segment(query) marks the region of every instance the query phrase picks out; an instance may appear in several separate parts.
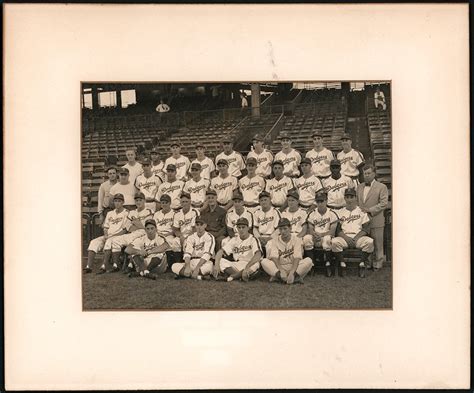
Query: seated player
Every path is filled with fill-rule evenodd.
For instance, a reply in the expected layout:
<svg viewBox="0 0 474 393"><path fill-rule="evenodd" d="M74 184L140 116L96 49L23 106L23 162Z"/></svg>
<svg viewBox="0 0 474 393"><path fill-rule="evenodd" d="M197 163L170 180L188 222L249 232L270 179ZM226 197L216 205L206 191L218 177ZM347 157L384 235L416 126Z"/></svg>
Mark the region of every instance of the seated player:
<svg viewBox="0 0 474 393"><path fill-rule="evenodd" d="M201 143L196 144L196 154L197 158L191 164L196 163L200 165L201 171L200 175L202 178L210 181L211 177L211 173L215 172L215 167L214 163L210 158L205 155L205 146Z"/></svg>
<svg viewBox="0 0 474 393"><path fill-rule="evenodd" d="M251 157L247 159L246 165L247 171L247 175L243 177L238 181L239 187L244 199L244 204L247 209L252 212L256 209L259 205L258 197L261 192L265 190L266 183L263 177L256 174L257 162L255 158Z"/></svg>
<svg viewBox="0 0 474 393"><path fill-rule="evenodd" d="M232 281L240 278L244 281L248 281L252 275L256 273L259 267L262 256L261 246L258 240L249 233L249 221L243 217L238 220L236 224L238 232L238 236L234 237L228 242L217 252L213 272L214 279L218 279L219 272L224 273L227 277L227 281ZM234 260L232 261L223 257L224 253L228 255L232 255Z"/></svg>
<svg viewBox="0 0 474 393"><path fill-rule="evenodd" d="M176 167L173 163L166 166L167 176L167 181L163 183L159 186L158 191L156 197L158 201L160 200L162 195L169 195L171 202L171 208L176 211L180 209L180 197L184 187L184 182L176 178ZM161 208L160 206L157 207Z"/></svg>
<svg viewBox="0 0 474 393"><path fill-rule="evenodd" d="M297 189L300 199L300 203L301 207L309 212L315 207L314 205L315 197L316 193L322 189L323 187L319 178L315 176L312 172L311 161L309 158L304 158L301 162L301 166L302 176L294 180L295 188Z"/></svg>
<svg viewBox="0 0 474 393"><path fill-rule="evenodd" d="M127 149L125 153L126 153L127 163L121 168L126 168L129 172L129 180L133 185L135 182L135 180L143 171L142 165L138 162L136 160L136 152L135 148L131 148Z"/></svg>
<svg viewBox="0 0 474 393"><path fill-rule="evenodd" d="M280 212L271 205L270 198L270 194L264 190L259 196L260 206L253 215L254 219L254 228L253 233L255 237L259 240L261 244L265 247L268 241L275 235L277 235L277 230L278 223L281 217Z"/></svg>
<svg viewBox="0 0 474 393"><path fill-rule="evenodd" d="M225 160L228 165L228 171L230 175L240 179L242 173L241 171L245 169L245 163L243 158L241 154L233 150L233 143L231 139L225 138L222 142L223 151L215 157L216 165L217 167L220 160Z"/></svg>
<svg viewBox="0 0 474 393"><path fill-rule="evenodd" d="M295 188L288 192L287 196L288 204L288 208L281 214L281 218L285 218L288 219L291 225L291 233L302 239L306 235L307 231L307 222L308 213L303 209L299 205L299 195Z"/></svg>
<svg viewBox="0 0 474 393"><path fill-rule="evenodd" d="M327 205L330 209L335 210L341 209L345 206L346 202L345 203L344 193L346 189L354 187L354 184L350 178L341 174L341 166L340 161L336 159L331 161L330 166L331 176L323 180L322 182L328 197Z"/></svg>
<svg viewBox="0 0 474 393"><path fill-rule="evenodd" d="M190 160L185 156L181 154L181 146L175 142L170 145L172 155L166 159L164 167L165 165L166 169L169 165L174 165L176 169L176 178L179 180L186 181L188 177L188 171L190 167Z"/></svg>
<svg viewBox="0 0 474 393"><path fill-rule="evenodd" d="M378 109L379 107L383 110L386 110L386 102L384 93L380 90L380 87L377 87L375 92L374 95L374 104L376 109Z"/></svg>
<svg viewBox="0 0 474 393"><path fill-rule="evenodd" d="M88 249L88 259L86 267L84 269L84 273L91 273L93 262L97 253L103 250L104 252L104 257L100 272L104 271L105 272L108 267L112 253L112 241L114 237L119 236L127 232L126 228L128 224L128 219L129 211L123 208L124 200L124 196L121 194L115 194L113 198L115 209L109 212L108 212L103 225L104 235L94 239L90 243ZM112 270L117 271L119 266L114 266Z"/></svg>
<svg viewBox="0 0 474 393"><path fill-rule="evenodd" d="M247 219L249 223L249 230L251 233L253 226L253 216L251 212L244 206L243 201L243 197L241 193L237 191L235 191L232 198L233 202L233 206L227 211L226 218L226 222L228 237L224 238L222 244L228 241L233 237L238 235L236 224L239 218L243 217Z"/></svg>
<svg viewBox="0 0 474 393"><path fill-rule="evenodd" d="M210 185L210 181L201 177L201 173L202 169L201 164L194 161L191 165L190 172L192 177L184 184L184 192L190 193L191 201L191 207L200 209L203 207L206 197L206 192Z"/></svg>
<svg viewBox="0 0 474 393"><path fill-rule="evenodd" d="M301 156L299 152L292 148L291 143L292 145L291 137L285 133L281 138L282 150L278 152L275 156L275 160L283 163L284 167L283 174L291 178L295 178L299 176L300 172L298 168L300 164L301 160Z"/></svg>
<svg viewBox="0 0 474 393"><path fill-rule="evenodd" d="M335 259L339 267L339 274L344 277L346 266L342 253L345 248L356 248L362 250L362 259L359 265L359 277L364 278L366 274L366 264L370 255L374 250L374 240L366 235L369 233L368 225L370 220L367 214L363 212L357 204L356 193L356 189L350 188L345 191L346 207L337 212L341 226L340 230L337 233L337 237L333 238L331 244Z"/></svg>
<svg viewBox="0 0 474 393"><path fill-rule="evenodd" d="M228 173L229 166L226 160L220 159L217 163L217 167L219 172L219 176L215 177L211 180L210 188L215 190L217 195L217 202L219 206L223 208L227 211L232 205L232 197L234 190L238 188L238 182L236 177Z"/></svg>
<svg viewBox="0 0 474 393"><path fill-rule="evenodd" d="M196 231L187 238L183 249L184 253L184 262L179 262L172 265L172 270L175 274L177 279L180 276L198 279L209 278L213 268L212 257L213 259L215 248L215 240L213 236L206 231L206 223L202 218L198 217L195 222Z"/></svg>
<svg viewBox="0 0 474 393"><path fill-rule="evenodd" d="M335 235L338 222L338 215L327 207L327 194L321 191L316 194L316 202L317 208L310 213L307 221L308 225L308 234L303 239L305 253L313 253L313 260L325 260L326 272L327 278L335 274L335 268L332 262L331 241ZM322 254L318 251L314 250L315 247L323 249Z"/></svg>
<svg viewBox="0 0 474 393"><path fill-rule="evenodd" d="M292 179L288 177L283 174L283 169L284 167L282 162L277 160L273 162L272 167L274 175L272 179L267 180L265 192L266 191L271 195L271 201L272 205L282 211L287 208L287 204L286 195L290 189L294 188L294 184Z"/></svg>
<svg viewBox="0 0 474 393"><path fill-rule="evenodd" d="M248 168L248 159L253 157L256 161L256 174L264 178L268 178L271 174L271 165L273 161L273 154L268 150L264 148L264 141L263 137L259 135L255 135L253 139L253 150L248 153L247 158L247 170Z"/></svg>
<svg viewBox="0 0 474 393"><path fill-rule="evenodd" d="M162 183L161 179L157 176L153 174L151 167L151 161L146 157L142 162L143 173L138 176L135 181L135 186L140 192L144 194L146 203L145 207L155 212L157 207L156 196L159 187Z"/></svg>
<svg viewBox="0 0 474 393"><path fill-rule="evenodd" d="M303 279L311 269L313 265L311 258L307 257L303 259L303 244L302 239L291 232L291 224L288 219L282 218L278 224L280 234L276 237L270 240L266 247L267 251L267 257L262 260L261 264L266 273L270 275L270 282L277 281L281 281L288 284L299 283L303 284Z"/></svg>
<svg viewBox="0 0 474 393"><path fill-rule="evenodd" d="M145 234L137 238L126 248L125 252L133 257L131 258L134 268L136 274L129 273L129 277L140 276L155 280L157 276L153 273L164 273L167 268L167 262L165 253L169 248L169 246L164 238L158 235L156 229L156 222L152 219L150 219L145 222Z"/></svg>
<svg viewBox="0 0 474 393"><path fill-rule="evenodd" d="M206 193L206 206L201 211L201 217L206 223L206 228L209 233L213 235L216 241L216 250L220 249L222 240L225 238L227 233L226 228L226 210L225 210L217 204L217 192L213 189L209 189Z"/></svg>
<svg viewBox="0 0 474 393"><path fill-rule="evenodd" d="M160 158L159 153L159 151L157 147L153 147L150 153L150 158L152 162L152 165L151 169L154 175L158 177L162 182L165 182L166 178L165 168L164 163Z"/></svg>
<svg viewBox="0 0 474 393"><path fill-rule="evenodd" d="M195 230L194 228L196 219L199 215L199 211L191 207L191 196L187 193L183 192L181 195L181 210L177 211L174 216L173 227L174 236L180 239L181 248L183 249L186 238L192 234Z"/></svg>
<svg viewBox="0 0 474 393"><path fill-rule="evenodd" d="M132 210L135 209L135 203L134 198L137 191L138 191L133 183L129 180L129 175L130 177L129 170L123 167L119 169L119 181L111 187L110 191L111 195L120 194L124 196L124 203L123 207L128 210Z"/></svg>

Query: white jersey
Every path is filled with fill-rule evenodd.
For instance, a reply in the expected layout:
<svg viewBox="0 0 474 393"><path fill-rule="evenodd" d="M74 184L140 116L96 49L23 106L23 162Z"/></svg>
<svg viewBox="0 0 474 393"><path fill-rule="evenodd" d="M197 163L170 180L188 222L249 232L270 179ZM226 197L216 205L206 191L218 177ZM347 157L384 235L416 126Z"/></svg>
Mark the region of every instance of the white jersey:
<svg viewBox="0 0 474 393"><path fill-rule="evenodd" d="M137 162L132 166L128 163L122 166L122 168L127 168L129 171L129 180L133 185L135 181L135 180L139 175L143 173L143 169L141 164Z"/></svg>
<svg viewBox="0 0 474 393"><path fill-rule="evenodd" d="M249 224L249 229L250 231L253 227L253 217L251 213L244 207L244 212L240 215L236 212L235 207L231 207L228 211L226 215L226 225L228 228L232 228L234 232L234 234L238 234L236 223L239 218L245 218L248 220Z"/></svg>
<svg viewBox="0 0 474 393"><path fill-rule="evenodd" d="M143 173L136 178L135 183L135 187L144 194L146 199L151 199L155 200L158 189L162 182L160 178L154 175L147 178Z"/></svg>
<svg viewBox="0 0 474 393"><path fill-rule="evenodd" d="M134 249L139 250L149 251L157 247L159 247L166 243L166 241L163 237L156 233L155 238L151 239L145 234L133 240L131 244ZM164 253L153 253L155 254L150 254L158 257L162 257Z"/></svg>
<svg viewBox="0 0 474 393"><path fill-rule="evenodd" d="M322 214L316 209L311 212L308 218L308 223L314 225L314 231L318 234L327 232L330 230L330 226L338 221L338 216L335 212L328 208L327 208L325 213Z"/></svg>
<svg viewBox="0 0 474 393"><path fill-rule="evenodd" d="M239 236L234 237L227 242L222 248L224 252L228 255L232 254L235 261L243 261L248 262L254 257L255 253L259 251L262 252L260 243L253 235L249 235L247 239L242 240Z"/></svg>
<svg viewBox="0 0 474 393"><path fill-rule="evenodd" d="M275 156L275 161L279 160L283 162L284 168L284 174L288 176L299 176L300 172L298 168L301 162L301 156L299 152L292 148L289 153L285 153L282 151L278 152Z"/></svg>
<svg viewBox="0 0 474 393"><path fill-rule="evenodd" d="M205 179L210 180L211 178L211 172L215 171L215 167L214 163L210 158L206 157L201 161L200 162L197 158L191 163L199 163L201 166L201 172L200 176Z"/></svg>
<svg viewBox="0 0 474 393"><path fill-rule="evenodd" d="M267 258L277 258L281 265L288 267L284 270L289 270L289 268L293 263L292 259L295 258L300 261L303 257L303 244L302 239L298 237L294 234L292 234L288 242L286 242L282 239L280 235L272 239L267 243L266 248L267 254Z"/></svg>
<svg viewBox="0 0 474 393"><path fill-rule="evenodd" d="M199 212L195 209L191 208L186 214L182 209L175 213L174 218L173 227L180 229L181 234L186 237L193 233L195 225L195 219L199 216Z"/></svg>
<svg viewBox="0 0 474 393"><path fill-rule="evenodd" d="M269 179L266 183L266 191L270 193L271 201L274 206L282 206L286 202L287 198L287 193L290 189L294 188L294 184L292 179L284 175L279 181L275 178Z"/></svg>
<svg viewBox="0 0 474 393"><path fill-rule="evenodd" d="M254 205L259 203L259 194L265 190L266 182L262 177L257 175L251 178L247 175L239 180L239 187L243 197L244 203Z"/></svg>
<svg viewBox="0 0 474 393"><path fill-rule="evenodd" d="M215 159L216 164L217 166L217 162L221 159L225 159L228 163L229 167L229 174L233 176L238 177L242 175L241 170L245 169L245 163L243 158L241 154L235 151L231 151L233 152L229 155L228 155L223 152L217 155Z"/></svg>
<svg viewBox="0 0 474 393"><path fill-rule="evenodd" d="M312 163L312 171L315 176L323 177L327 177L331 174L330 169L330 161L334 159L334 154L328 148L323 148L319 153L314 149L312 149L306 153L305 157L310 159Z"/></svg>
<svg viewBox="0 0 474 393"><path fill-rule="evenodd" d="M193 205L202 205L206 198L206 192L210 185L210 181L206 179L202 178L197 182L192 179L188 180L185 184L183 190L187 193L189 193L191 197L191 201Z"/></svg>
<svg viewBox="0 0 474 393"><path fill-rule="evenodd" d="M348 236L352 238L356 236L362 229L362 226L370 221L370 220L366 212L365 214L358 206L351 211L346 208L344 208L338 211L339 220L341 223L341 228L344 233Z"/></svg>
<svg viewBox="0 0 474 393"><path fill-rule="evenodd" d="M364 162L363 154L356 150L352 149L347 153L343 151L337 154L337 158L341 163L341 174L351 177L359 176L359 171L358 166Z"/></svg>
<svg viewBox="0 0 474 393"><path fill-rule="evenodd" d="M261 207L253 213L254 221L254 227L258 229L258 230L261 235L270 236L274 233L278 225L278 223L281 217L280 212L276 209L272 207L266 212L263 211Z"/></svg>
<svg viewBox="0 0 474 393"><path fill-rule="evenodd" d="M185 242L184 249L184 257L188 256L191 258L201 258L207 261L214 257L215 243L215 239L213 235L205 231L201 237L195 232L188 237Z"/></svg>
<svg viewBox="0 0 474 393"><path fill-rule="evenodd" d="M339 179L334 179L332 176L323 180L323 185L327 193L328 199L327 204L332 207L341 207L345 206L344 191L348 188L354 188L353 180L346 176L342 175Z"/></svg>
<svg viewBox="0 0 474 393"><path fill-rule="evenodd" d="M186 179L187 177L187 173L190 167L190 161L186 156L180 155L180 157L176 158L172 156L168 157L165 162L164 166L165 170L169 164L172 164L176 166L176 178L179 180Z"/></svg>
<svg viewBox="0 0 474 393"><path fill-rule="evenodd" d="M130 230L133 225L132 221L138 218L144 227L145 225L146 220L153 218L153 213L150 209L146 208L145 208L140 211L137 210L137 209L130 211L129 216L129 223L127 227L127 230L131 231ZM138 228L133 228L136 229Z"/></svg>
<svg viewBox="0 0 474 393"><path fill-rule="evenodd" d="M174 235L172 227L173 227L175 211L171 210L167 213L164 213L163 210L159 210L154 214L153 219L155 220L157 227L157 233L163 237L172 236Z"/></svg>
<svg viewBox="0 0 474 393"><path fill-rule="evenodd" d="M163 182L166 180L166 173L163 160L162 162L161 160L158 164L154 165L152 165L151 169L152 173L156 176Z"/></svg>
<svg viewBox="0 0 474 393"><path fill-rule="evenodd" d="M134 201L135 194L137 190L134 184L135 183L129 182L128 184L124 185L120 184L122 183L117 183L112 186L110 190L110 193L113 200L113 196L119 193L123 195L124 197L124 205L135 205L135 199Z"/></svg>
<svg viewBox="0 0 474 393"><path fill-rule="evenodd" d="M291 232L295 234L299 234L303 229L303 227L307 220L308 216L307 212L304 210L300 208L298 208L298 210L294 212L290 212L289 208L285 210L281 215L282 218L286 218L290 221L291 227Z"/></svg>
<svg viewBox="0 0 474 393"><path fill-rule="evenodd" d="M184 182L180 180L176 180L171 183L167 181L163 183L159 186L156 198L159 201L162 195L165 194L169 195L171 198L171 208L174 209L180 208L181 204L180 199L182 191L184 186Z"/></svg>
<svg viewBox="0 0 474 393"><path fill-rule="evenodd" d="M238 182L236 177L229 175L224 178L219 175L211 180L210 188L215 190L217 194L217 202L222 205L227 204L232 198L233 192L238 186Z"/></svg>
<svg viewBox="0 0 474 393"><path fill-rule="evenodd" d="M315 175L311 175L311 176L307 178L303 176L293 180L299 195L299 200L301 204L307 207L313 205L315 202L315 194L323 188L321 181Z"/></svg>
<svg viewBox="0 0 474 393"><path fill-rule="evenodd" d="M126 229L129 224L129 218L128 220L129 212L125 209L120 213L115 209L108 212L103 225L104 229L108 230L108 236L114 235L121 231L122 229Z"/></svg>
<svg viewBox="0 0 474 393"><path fill-rule="evenodd" d="M269 176L271 173L271 165L273 161L273 155L269 150L264 149L259 155L253 150L248 153L247 159L252 157L256 159L257 162L256 173L257 174L263 177Z"/></svg>

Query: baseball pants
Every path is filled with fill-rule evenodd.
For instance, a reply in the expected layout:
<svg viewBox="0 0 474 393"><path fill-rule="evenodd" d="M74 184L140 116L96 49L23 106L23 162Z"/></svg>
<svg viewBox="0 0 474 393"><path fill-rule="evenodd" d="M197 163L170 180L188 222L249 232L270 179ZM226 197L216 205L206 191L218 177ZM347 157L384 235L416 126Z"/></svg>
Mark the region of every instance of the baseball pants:
<svg viewBox="0 0 474 393"><path fill-rule="evenodd" d="M166 241L171 248L171 251L175 252L179 252L182 250L181 245L180 238L170 235L164 237Z"/></svg>
<svg viewBox="0 0 474 393"><path fill-rule="evenodd" d="M203 275L210 275L213 269L213 265L212 261L206 261L200 268L200 273ZM184 262L180 262L178 263L174 263L171 268L172 272L173 271L177 276L183 267L184 268L185 264ZM192 271L195 269L199 262L200 262L201 258L193 258L190 262L190 266Z"/></svg>
<svg viewBox="0 0 474 393"><path fill-rule="evenodd" d="M99 237L92 240L91 241L88 248L88 251L92 251L96 253L97 253L104 250L111 250L112 248L112 243L114 239L114 237L110 237L106 240L104 236Z"/></svg>
<svg viewBox="0 0 474 393"><path fill-rule="evenodd" d="M136 239L141 236L146 234L145 230L143 229L138 229L130 233L115 237L112 241L112 252L119 252L123 249L121 248L129 245Z"/></svg>
<svg viewBox="0 0 474 393"><path fill-rule="evenodd" d="M375 99L374 102L375 100L375 108L378 109L379 105L382 106L383 110L386 110L386 103L382 100Z"/></svg>
<svg viewBox="0 0 474 393"><path fill-rule="evenodd" d="M374 240L374 244L375 252L373 266L375 268L382 268L384 259L384 254L383 243L384 239L383 237L384 231L384 227L379 227L381 228L371 228L370 231L370 235Z"/></svg>
<svg viewBox="0 0 474 393"><path fill-rule="evenodd" d="M222 258L220 262L220 270L223 274L226 268L233 268L238 271L240 272L244 270L248 263L248 261L230 261L224 258ZM250 274L252 274L257 271L260 265L260 263L254 263L250 268Z"/></svg>
<svg viewBox="0 0 474 393"><path fill-rule="evenodd" d="M355 247L363 252L370 253L374 252L374 243L373 239L367 236L361 236L357 241ZM341 237L334 237L331 242L332 246L332 252L341 252L348 247L347 241Z"/></svg>
<svg viewBox="0 0 474 393"><path fill-rule="evenodd" d="M145 270L152 271L158 273L162 273L166 272L168 264L167 263L166 258L164 258L164 254L152 254L146 257L138 255L134 255L132 258L136 271L140 272Z"/></svg>
<svg viewBox="0 0 474 393"><path fill-rule="evenodd" d="M311 250L315 247L322 247L324 251L331 251L331 241L332 237L329 235L324 236L321 240L317 241L315 245L314 242L312 235L306 235L303 237L303 241L304 249L310 251Z"/></svg>
<svg viewBox="0 0 474 393"><path fill-rule="evenodd" d="M302 278L306 276L313 266L313 262L312 262L311 258L307 257L299 261L298 265L296 269L296 273ZM263 268L266 273L272 277L279 271L275 263L271 259L264 258L261 263ZM287 275L291 269L291 265L283 265L282 268Z"/></svg>

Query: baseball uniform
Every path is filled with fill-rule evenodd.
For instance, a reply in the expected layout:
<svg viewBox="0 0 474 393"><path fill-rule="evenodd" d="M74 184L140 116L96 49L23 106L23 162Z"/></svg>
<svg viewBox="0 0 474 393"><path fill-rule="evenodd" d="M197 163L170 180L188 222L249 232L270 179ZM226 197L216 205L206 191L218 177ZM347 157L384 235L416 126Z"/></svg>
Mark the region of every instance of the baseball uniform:
<svg viewBox="0 0 474 393"><path fill-rule="evenodd" d="M232 198L233 192L238 186L238 182L236 177L229 174L228 176L224 178L220 175L216 177L211 180L210 188L215 190L217 194L217 201L219 205L223 206L227 204Z"/></svg>
<svg viewBox="0 0 474 393"><path fill-rule="evenodd" d="M112 250L112 242L114 239L114 235L127 228L129 221L128 217L129 215L129 211L125 209L121 212L119 212L115 209L107 213L103 226L108 232L108 238L105 240L105 236L101 236L92 240L89 245L88 250L97 253L103 250Z"/></svg>
<svg viewBox="0 0 474 393"><path fill-rule="evenodd" d="M242 194L245 207L254 208L259 205L259 194L265 190L266 182L261 176L257 175L250 177L247 175L239 180L239 188Z"/></svg>
<svg viewBox="0 0 474 393"><path fill-rule="evenodd" d="M158 210L153 216L154 221L155 219L157 230L157 234L165 238L167 243L169 244L172 251L178 252L182 250L181 249L180 239L174 236L173 227L175 212L172 210L164 214L163 210Z"/></svg>
<svg viewBox="0 0 474 393"><path fill-rule="evenodd" d="M344 196L344 193L347 188L354 188L353 180L346 176L342 175L339 179L335 179L331 176L325 179L324 178L322 183L327 193L328 198L327 203L328 207L337 209L345 206L346 204Z"/></svg>
<svg viewBox="0 0 474 393"><path fill-rule="evenodd" d="M111 187L110 191L110 195L123 194L124 198L124 206L135 206L135 195L137 191L136 187L135 187L134 183L130 182L128 184L124 185L120 183L117 183Z"/></svg>
<svg viewBox="0 0 474 393"><path fill-rule="evenodd" d="M290 221L291 227L291 232L296 235L298 235L302 231L304 226L306 223L308 216L307 212L303 208L298 208L295 212L291 212L288 207L281 215L282 218L286 218Z"/></svg>
<svg viewBox="0 0 474 393"><path fill-rule="evenodd" d="M319 179L319 178L314 175L308 177L302 176L294 180L294 185L298 192L299 196L299 200L302 207L307 208L311 207L314 203L316 193L324 187Z"/></svg>
<svg viewBox="0 0 474 393"><path fill-rule="evenodd" d="M253 217L251 212L247 210L244 206L244 212L240 215L236 213L235 207L231 207L228 211L226 215L226 226L233 229L236 236L238 236L237 226L236 224L238 219L241 218L246 218L249 223L249 231L252 229L253 225Z"/></svg>
<svg viewBox="0 0 474 393"><path fill-rule="evenodd" d="M153 174L156 176L163 182L166 180L166 173L164 168L164 162L162 161L155 165L152 165L151 169Z"/></svg>
<svg viewBox="0 0 474 393"><path fill-rule="evenodd" d="M273 155L269 150L264 149L259 155L253 150L248 153L247 158L255 158L257 162L256 173L258 175L265 177L269 176L271 173L271 165L273 161Z"/></svg>
<svg viewBox="0 0 474 393"><path fill-rule="evenodd" d="M275 161L281 160L284 166L284 174L295 177L300 175L300 172L298 168L301 162L301 156L299 152L292 148L289 153L284 153L283 151L279 151L275 156Z"/></svg>
<svg viewBox="0 0 474 393"><path fill-rule="evenodd" d="M215 244L215 239L213 235L207 232L200 236L196 232L187 237L184 247L184 253L183 257L191 257L190 266L193 271L199 263L201 259L205 259L206 261L200 268L200 273L204 275L211 274L213 268L213 264L211 260L214 256ZM172 266L172 271L178 275L181 270L185 265L183 261L182 263L174 263Z"/></svg>
<svg viewBox="0 0 474 393"><path fill-rule="evenodd" d="M151 199L155 200L157 192L159 187L162 183L161 179L157 176L153 174L147 178L145 174L141 174L136 178L135 182L135 186L138 190L144 194L146 199ZM145 205L148 209L150 209L154 212L156 209L156 205L155 201L151 202L146 202Z"/></svg>
<svg viewBox="0 0 474 393"><path fill-rule="evenodd" d="M210 158L206 157L201 161L200 162L197 158L190 164L197 163L201 165L201 172L200 176L204 179L209 180L211 179L211 172L215 171L215 164Z"/></svg>
<svg viewBox="0 0 474 393"><path fill-rule="evenodd" d="M279 221L281 217L280 212L276 209L272 207L267 211L263 211L261 207L255 211L253 215L254 220L254 226L258 231L261 236L269 237L274 235L276 229Z"/></svg>
<svg viewBox="0 0 474 393"><path fill-rule="evenodd" d="M160 246L166 243L165 238L157 234L152 240L145 234L133 240L131 244L134 249L148 251ZM147 255L144 259L145 263L145 268L148 268L153 258L159 258L160 261L162 261L165 253L155 253ZM159 267L160 272L165 272L167 267L167 263L160 264ZM133 261L136 262L136 258L132 258Z"/></svg>
<svg viewBox="0 0 474 393"><path fill-rule="evenodd" d="M126 229L131 233L124 234L116 237L112 240L112 252L120 252L122 248L127 246L133 242L133 240L145 234L145 229L137 228L133 225L133 221L137 219L141 222L144 227L146 220L151 219L153 215L152 209L144 208L141 210L136 209L131 211L128 216L128 221L126 225Z"/></svg>
<svg viewBox="0 0 474 393"><path fill-rule="evenodd" d="M224 274L224 270L230 267L242 272L257 252L262 252L260 243L253 235L249 235L247 239L242 240L239 236L234 237L222 247L225 254L233 256L234 262L222 257L220 261L220 271ZM251 266L249 274L251 274L258 270L260 263L258 262Z"/></svg>
<svg viewBox="0 0 474 393"><path fill-rule="evenodd" d="M156 198L158 201L164 193L171 197L171 209L179 209L181 206L180 198L184 187L184 182L180 180L176 180L172 182L167 181L163 183L159 186Z"/></svg>
<svg viewBox="0 0 474 393"><path fill-rule="evenodd" d="M191 203L193 207L201 207L204 203L206 199L206 192L210 185L210 181L201 177L201 179L197 182L192 179L192 178L185 183L184 188L184 192L189 193L191 197Z"/></svg>
<svg viewBox="0 0 474 393"><path fill-rule="evenodd" d="M294 188L294 184L292 179L286 176L284 176L279 180L275 177L266 181L266 191L270 194L271 198L271 202L273 206L278 207L282 206L286 202L287 194L290 189Z"/></svg>
<svg viewBox="0 0 474 393"><path fill-rule="evenodd" d="M216 156L215 160L216 164L220 159L226 160L229 166L229 174L237 178L242 175L241 171L245 168L245 163L243 158L241 154L235 151L231 151L233 152L229 155L222 152Z"/></svg>
<svg viewBox="0 0 474 393"><path fill-rule="evenodd" d="M366 213L364 213L358 206L351 211L346 208L342 208L337 212L343 233L353 239L362 229L363 225L371 221ZM367 253L372 253L374 249L374 244L373 239L367 236L362 236L357 241L355 245L357 249ZM342 252L348 245L344 238L340 237L336 237L332 239L332 252Z"/></svg>
<svg viewBox="0 0 474 393"><path fill-rule="evenodd" d="M175 213L174 217L173 226L174 228L178 228L183 236L186 237L190 236L194 232L195 222L196 218L199 216L199 212L195 208L191 208L186 214L183 209L182 209Z"/></svg>
<svg viewBox="0 0 474 393"><path fill-rule="evenodd" d="M137 162L133 165L133 166L128 163L122 166L122 168L127 168L129 171L129 180L133 185L135 181L135 180L139 175L143 173L143 169L141 164Z"/></svg>
<svg viewBox="0 0 474 393"><path fill-rule="evenodd" d="M337 158L341 164L341 174L349 177L354 178L359 176L359 171L358 166L365 162L362 153L352 148L347 154L343 150L337 154Z"/></svg>
<svg viewBox="0 0 474 393"><path fill-rule="evenodd" d="M312 171L315 176L322 177L327 177L331 175L330 168L330 161L334 159L334 154L328 148L324 148L318 153L314 148L307 152L305 156L311 160L312 166Z"/></svg>
<svg viewBox="0 0 474 393"><path fill-rule="evenodd" d="M189 169L191 164L189 159L185 156L181 155L177 158L171 156L166 159L164 166L165 168L169 165L171 164L176 166L176 178L179 180L186 180L187 178L187 173Z"/></svg>
<svg viewBox="0 0 474 393"><path fill-rule="evenodd" d="M307 221L309 225L312 225L316 234L324 233L329 231L332 224L338 223L338 218L337 214L328 207L324 213L320 213L318 209L313 210L310 214ZM332 236L326 234L315 246L320 246L326 251L331 251L331 242ZM310 250L314 248L314 243L312 235L309 234L304 236L303 241L305 250Z"/></svg>

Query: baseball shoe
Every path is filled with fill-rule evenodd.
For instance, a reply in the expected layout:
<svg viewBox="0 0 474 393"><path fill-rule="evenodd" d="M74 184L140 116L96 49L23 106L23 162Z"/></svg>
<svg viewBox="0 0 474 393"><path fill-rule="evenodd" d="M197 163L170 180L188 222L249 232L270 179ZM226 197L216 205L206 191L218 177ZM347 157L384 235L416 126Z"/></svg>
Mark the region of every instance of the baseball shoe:
<svg viewBox="0 0 474 393"><path fill-rule="evenodd" d="M105 269L101 267L97 273L96 271L96 275L98 275L105 274L106 272L106 270Z"/></svg>
<svg viewBox="0 0 474 393"><path fill-rule="evenodd" d="M115 266L113 267L112 268L112 269L106 273L113 273L118 272L121 270L117 267L119 266Z"/></svg>
<svg viewBox="0 0 474 393"><path fill-rule="evenodd" d="M201 279L205 281L209 281L211 279L210 275L203 275L202 274Z"/></svg>
<svg viewBox="0 0 474 393"><path fill-rule="evenodd" d="M339 269L338 273L340 277L345 277L346 275L346 266L339 265Z"/></svg>
<svg viewBox="0 0 474 393"><path fill-rule="evenodd" d="M93 270L89 267L85 267L83 270L84 275L85 274L93 272L91 271Z"/></svg>
<svg viewBox="0 0 474 393"><path fill-rule="evenodd" d="M299 276L295 278L294 283L297 284L304 284L304 281L302 277L300 276Z"/></svg>
<svg viewBox="0 0 474 393"><path fill-rule="evenodd" d="M226 281L226 278L224 276L220 275L218 275L218 277L213 280L218 281Z"/></svg>
<svg viewBox="0 0 474 393"><path fill-rule="evenodd" d="M281 279L275 276L271 276L269 280L269 282L276 282L280 280Z"/></svg>
<svg viewBox="0 0 474 393"><path fill-rule="evenodd" d="M174 274L174 279L177 280L183 279L186 278L180 275Z"/></svg>
<svg viewBox="0 0 474 393"><path fill-rule="evenodd" d="M234 280L235 279L231 276L230 276L225 280L228 282L230 282Z"/></svg>
<svg viewBox="0 0 474 393"><path fill-rule="evenodd" d="M366 276L366 267L364 266L359 266L359 277L361 278L365 278Z"/></svg>
<svg viewBox="0 0 474 393"><path fill-rule="evenodd" d="M128 274L128 278L131 278L140 277L140 274L138 272L134 271L133 271L129 273Z"/></svg>
<svg viewBox="0 0 474 393"><path fill-rule="evenodd" d="M155 274L151 273L147 273L149 274L146 274L142 277L148 278L146 279L156 280L156 278L157 278Z"/></svg>

